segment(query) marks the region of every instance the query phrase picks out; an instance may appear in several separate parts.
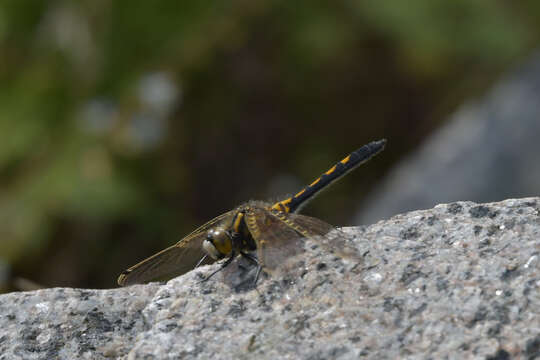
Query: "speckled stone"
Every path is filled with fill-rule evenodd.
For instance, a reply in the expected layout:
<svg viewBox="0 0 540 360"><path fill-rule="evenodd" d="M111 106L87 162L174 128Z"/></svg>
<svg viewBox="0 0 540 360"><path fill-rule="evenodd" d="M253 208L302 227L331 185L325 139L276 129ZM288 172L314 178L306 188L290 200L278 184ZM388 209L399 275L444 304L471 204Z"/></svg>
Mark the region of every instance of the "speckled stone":
<svg viewBox="0 0 540 360"><path fill-rule="evenodd" d="M540 198L525 198L487 204L464 202L439 205L432 209L403 214L367 227L343 229L353 238L358 257L340 258L316 241L306 241L306 252L284 263L287 270L262 277L256 289L249 285L253 270L241 261L206 282L200 282L201 277L216 269L218 265L202 267L168 282L108 290L64 289L60 288L0 295L0 359L193 359L394 359L398 358L421 359L533 359L540 356Z"/></svg>

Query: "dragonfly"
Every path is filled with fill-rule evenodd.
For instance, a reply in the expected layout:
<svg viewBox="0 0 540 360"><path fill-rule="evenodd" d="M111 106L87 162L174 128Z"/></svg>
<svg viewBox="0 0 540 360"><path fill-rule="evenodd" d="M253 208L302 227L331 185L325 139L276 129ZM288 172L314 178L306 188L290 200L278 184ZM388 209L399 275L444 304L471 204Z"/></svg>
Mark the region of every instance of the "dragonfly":
<svg viewBox="0 0 540 360"><path fill-rule="evenodd" d="M386 138L364 145L337 163L310 184L292 196L274 203L268 203L260 201L250 201L209 221L192 232L173 245L153 255L122 272L117 281L120 286L142 283L169 278L183 274L202 264L207 264L224 259L219 269L207 276L205 280L226 267L239 255L257 265L255 284L262 269L269 272L281 265L284 257L289 256L295 252L297 240L301 238L322 238L336 228L317 218L302 215L298 213L305 205L323 190L382 151L386 144Z"/></svg>

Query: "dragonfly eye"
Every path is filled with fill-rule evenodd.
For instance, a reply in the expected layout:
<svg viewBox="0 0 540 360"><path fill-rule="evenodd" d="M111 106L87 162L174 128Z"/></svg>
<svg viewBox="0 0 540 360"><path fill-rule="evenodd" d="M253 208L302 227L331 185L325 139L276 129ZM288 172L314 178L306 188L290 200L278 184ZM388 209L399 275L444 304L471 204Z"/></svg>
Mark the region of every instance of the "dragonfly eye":
<svg viewBox="0 0 540 360"><path fill-rule="evenodd" d="M209 230L203 243L203 248L207 253L210 256L214 259L219 259L223 258L231 253L232 249L232 243L227 231L221 228L215 228Z"/></svg>

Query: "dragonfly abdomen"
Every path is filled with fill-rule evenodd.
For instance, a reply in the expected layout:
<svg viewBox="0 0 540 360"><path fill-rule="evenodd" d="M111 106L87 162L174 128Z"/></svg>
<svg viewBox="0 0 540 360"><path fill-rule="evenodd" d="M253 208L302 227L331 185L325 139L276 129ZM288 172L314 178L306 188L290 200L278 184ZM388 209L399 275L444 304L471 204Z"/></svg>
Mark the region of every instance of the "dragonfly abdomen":
<svg viewBox="0 0 540 360"><path fill-rule="evenodd" d="M386 139L375 141L363 146L340 161L326 172L306 187L293 196L274 204L272 208L283 212L292 213L297 212L323 190L360 165L364 163L383 150L386 143Z"/></svg>

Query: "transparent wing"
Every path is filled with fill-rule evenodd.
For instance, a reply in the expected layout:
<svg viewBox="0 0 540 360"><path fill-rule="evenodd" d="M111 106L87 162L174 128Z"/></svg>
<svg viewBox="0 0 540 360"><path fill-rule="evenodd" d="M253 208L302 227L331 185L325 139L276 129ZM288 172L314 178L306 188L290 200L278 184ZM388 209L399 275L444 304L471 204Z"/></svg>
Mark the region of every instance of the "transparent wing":
<svg viewBox="0 0 540 360"><path fill-rule="evenodd" d="M205 238L207 230L212 227L228 221L231 222L236 210L232 210L213 219L190 233L177 243L157 253L124 271L118 278L117 282L121 286L147 282L154 280L170 278L183 274L193 269L205 254L202 248L202 243ZM213 263L212 259L208 258L203 264Z"/></svg>
<svg viewBox="0 0 540 360"><path fill-rule="evenodd" d="M353 237L337 229L331 225L319 219L303 215L291 213L292 214L284 214L294 225L302 229L306 234L305 236L311 238L322 246L326 250L342 257L353 258L361 258L361 256L353 241Z"/></svg>
<svg viewBox="0 0 540 360"><path fill-rule="evenodd" d="M282 266L288 258L302 252L304 243L300 238L310 238L329 252L343 257L360 259L361 257L350 236L340 231L329 224L319 219L303 215L287 213L259 207L251 207L247 213L247 226L257 244L258 258L263 266L272 270Z"/></svg>
<svg viewBox="0 0 540 360"><path fill-rule="evenodd" d="M306 237L319 235L324 236L331 232L331 231L336 230L335 227L319 219L313 217L292 213L283 213L283 218L284 218L291 222L292 226L298 228L297 231L302 232Z"/></svg>
<svg viewBox="0 0 540 360"><path fill-rule="evenodd" d="M303 243L298 239L305 236L298 232L277 216L276 213L265 208L259 207L250 207L246 212L246 223L251 234L257 245L257 256L260 263L266 270L272 270L280 267L289 258L303 251Z"/></svg>

